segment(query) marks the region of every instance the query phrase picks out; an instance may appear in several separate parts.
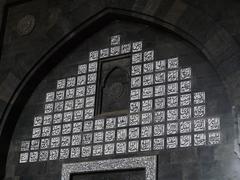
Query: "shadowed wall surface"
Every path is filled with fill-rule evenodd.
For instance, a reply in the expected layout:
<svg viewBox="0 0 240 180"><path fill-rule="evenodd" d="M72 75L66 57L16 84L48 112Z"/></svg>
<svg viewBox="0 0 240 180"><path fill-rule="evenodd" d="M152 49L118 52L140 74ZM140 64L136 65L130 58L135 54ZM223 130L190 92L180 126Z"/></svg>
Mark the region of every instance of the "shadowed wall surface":
<svg viewBox="0 0 240 180"><path fill-rule="evenodd" d="M151 152L141 152L131 155L125 154L119 156L133 156L153 154L158 155L158 179L239 179L238 139L238 130L237 125L239 93L239 34L240 30L238 21L240 4L236 1L207 2L193 1L153 1L75 1L35 1L3 2L1 33L0 88L1 142L2 146L1 151L1 173L7 179L60 179L62 163L68 162L83 161L82 159L71 159L52 161L19 164L20 142L32 136L33 116L44 112L45 97L46 93L55 90L57 80L77 74L78 65L88 62L89 51L106 48L109 44L109 39L112 35L121 34L121 43L143 41L145 50L154 49L156 59L165 59L173 57L179 57L179 63L181 67L192 67L192 91L205 91L207 100L206 116L221 116L221 144L214 146L210 146L169 149ZM116 155L111 155L107 157L91 157L83 159L87 161L104 158L112 158ZM110 102L103 102L107 107ZM27 17L27 24L23 19ZM122 65L120 60L117 64Z"/></svg>

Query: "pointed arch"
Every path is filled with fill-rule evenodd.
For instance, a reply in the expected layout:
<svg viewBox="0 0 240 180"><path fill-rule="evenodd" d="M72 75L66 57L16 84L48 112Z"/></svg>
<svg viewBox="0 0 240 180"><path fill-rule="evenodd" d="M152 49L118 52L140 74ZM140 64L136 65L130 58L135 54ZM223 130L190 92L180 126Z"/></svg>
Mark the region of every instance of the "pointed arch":
<svg viewBox="0 0 240 180"><path fill-rule="evenodd" d="M106 8L101 11L97 13L75 28L68 34L60 40L44 54L30 70L22 80L20 84L15 90L5 109L1 118L2 120L0 130L0 143L5 145L1 147L1 151L0 158L2 160L0 165L1 173L0 177L4 177L6 161L7 156L11 137L19 115L23 107L22 105L25 104L28 98L28 95L32 93L38 84L38 83L59 61L59 59L63 59L68 52L70 52L74 46L85 39L90 36L96 31L114 20L119 19L143 23L162 28L164 28L169 31L173 32L177 35L186 40L199 49L201 49L203 53L210 61L215 62L214 57L210 54L213 47L208 49L195 37L175 25L169 23L163 20L155 18L151 16L131 11L112 8ZM221 72L223 74L223 78L225 72ZM215 69L218 69L217 64ZM236 47L236 52L238 49ZM226 76L228 72L226 72Z"/></svg>

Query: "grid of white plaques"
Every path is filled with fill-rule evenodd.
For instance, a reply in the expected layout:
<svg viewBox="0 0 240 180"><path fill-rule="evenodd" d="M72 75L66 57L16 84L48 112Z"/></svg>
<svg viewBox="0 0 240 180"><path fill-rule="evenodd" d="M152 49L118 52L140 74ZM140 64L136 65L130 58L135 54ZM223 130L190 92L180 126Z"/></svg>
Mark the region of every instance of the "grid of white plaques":
<svg viewBox="0 0 240 180"><path fill-rule="evenodd" d="M120 35L115 35L110 38L111 47L89 52L89 63L79 65L77 74L70 77L57 80L56 91L47 92L44 107L44 113L34 117L32 133L32 137L21 142L19 163L65 159L102 156L151 151L158 151L162 149L182 148L193 146L212 145L220 143L220 118L216 117L206 117L206 97L205 92L192 92L191 83L192 72L190 67L182 68L179 65L179 58L174 58L159 60L154 59L154 50L143 51L143 46L142 41L124 44L120 44ZM127 53L131 55L131 85L129 114L116 117L110 117L98 119L94 118L96 88L98 65L100 59Z"/></svg>
<svg viewBox="0 0 240 180"><path fill-rule="evenodd" d="M145 145L145 150L153 150L168 149L180 147L185 147L218 144L220 143L220 120L218 117L206 118L206 99L205 92L192 92L191 82L192 72L190 67L181 68L179 65L179 57L160 60L154 58L154 50L143 51L140 50L132 53L131 79L129 126L141 124L141 130L140 135L141 141L140 146ZM131 136L129 133L129 139Z"/></svg>

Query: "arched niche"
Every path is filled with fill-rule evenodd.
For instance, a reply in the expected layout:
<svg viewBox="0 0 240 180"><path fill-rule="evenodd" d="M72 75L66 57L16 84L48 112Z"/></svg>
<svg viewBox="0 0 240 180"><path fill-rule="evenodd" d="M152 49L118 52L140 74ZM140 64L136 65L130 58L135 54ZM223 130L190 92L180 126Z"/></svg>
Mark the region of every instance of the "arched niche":
<svg viewBox="0 0 240 180"><path fill-rule="evenodd" d="M130 77L129 73L130 65L130 59L128 58L123 58L114 61L112 60L102 63L100 73L99 85L98 96L99 96L98 100L100 104L98 104L99 111L98 114L111 113L118 111L119 113L128 111L129 105L130 89Z"/></svg>

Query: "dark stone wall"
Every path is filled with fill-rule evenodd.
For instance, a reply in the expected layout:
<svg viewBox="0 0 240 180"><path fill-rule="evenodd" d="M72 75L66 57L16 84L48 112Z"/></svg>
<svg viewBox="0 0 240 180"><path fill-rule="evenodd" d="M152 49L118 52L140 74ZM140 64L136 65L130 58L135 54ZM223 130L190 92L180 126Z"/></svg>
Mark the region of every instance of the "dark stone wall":
<svg viewBox="0 0 240 180"><path fill-rule="evenodd" d="M107 47L109 43L109 35L116 33L120 33L123 42L129 42L141 39L144 44L144 49L155 49L155 58L160 59L178 56L180 59L180 67L192 67L193 75L193 91L205 91L208 103L207 116L221 115L222 130L223 134L223 144L215 147L206 147L169 150L165 150L153 153L159 155L159 179L182 179L186 178L193 179L204 179L218 176L220 178L222 175L218 173L224 171L227 166L219 167L218 161L222 163L229 162L224 156L215 157L219 151L226 151L224 155L228 154L228 146L231 145L233 134L232 135L233 124L228 122L231 109L223 85L220 81L215 71L200 51L182 39L161 29L150 28L150 26L141 24L116 21L104 27L89 38L83 42L79 42L76 48L72 50L70 54L59 59L59 64L55 66L39 84L31 96L24 108L18 120L11 143L12 144L8 155L7 172L7 177L15 177L35 179L51 179L59 179L61 167L62 163L69 162L92 160L100 158L88 158L72 159L48 162L42 162L19 164L19 150L21 140L31 138L33 119L34 115L41 114L44 110L45 92L54 91L56 86L56 80L76 74L77 69L77 65L88 61L88 52L94 47L98 49L102 47ZM209 173L201 172L206 167L206 171L211 167L216 169ZM139 152L138 155L151 154ZM112 156L106 158L114 158L120 156ZM205 159L204 155L207 155L209 159ZM55 167L49 171L50 166ZM187 166L192 168L185 168Z"/></svg>
<svg viewBox="0 0 240 180"><path fill-rule="evenodd" d="M240 54L239 47L240 35L239 13L240 3L234 0L228 1L182 1L178 0L146 1L142 0L138 1L98 1L92 0L84 1L64 0L60 1L35 0L15 2L11 1L0 4L4 11L0 12L2 19L1 31L0 88L0 108L1 124L0 128L1 142L4 146L1 150L1 168L5 167L6 163L4 158L8 152L8 161L6 171L6 179L55 179L60 179L61 161L18 165L18 153L20 139L31 136L32 116L42 109L45 92L54 88L56 79L60 77L69 75L76 70L76 65L87 60L87 52L92 49L98 49L108 45L108 37L114 34L120 33L126 41L141 39L151 48L159 49L157 56L164 57L179 56L184 57L184 63L192 66L196 79L194 86L197 90L201 89L206 91L210 98L208 106L210 115L217 113L223 116L222 128L223 132L223 143L215 147L207 147L159 152L159 159L158 174L159 179L203 179L229 179L234 180L240 179L238 171L240 161L234 151L234 119L231 114L231 107L239 105L239 58ZM28 35L20 36L17 31L17 23L26 13L34 16L36 20L34 30ZM64 51L57 51L60 47L64 47ZM71 37L76 39L67 44ZM135 22L125 22L131 19ZM0 171L4 175L5 169Z"/></svg>

